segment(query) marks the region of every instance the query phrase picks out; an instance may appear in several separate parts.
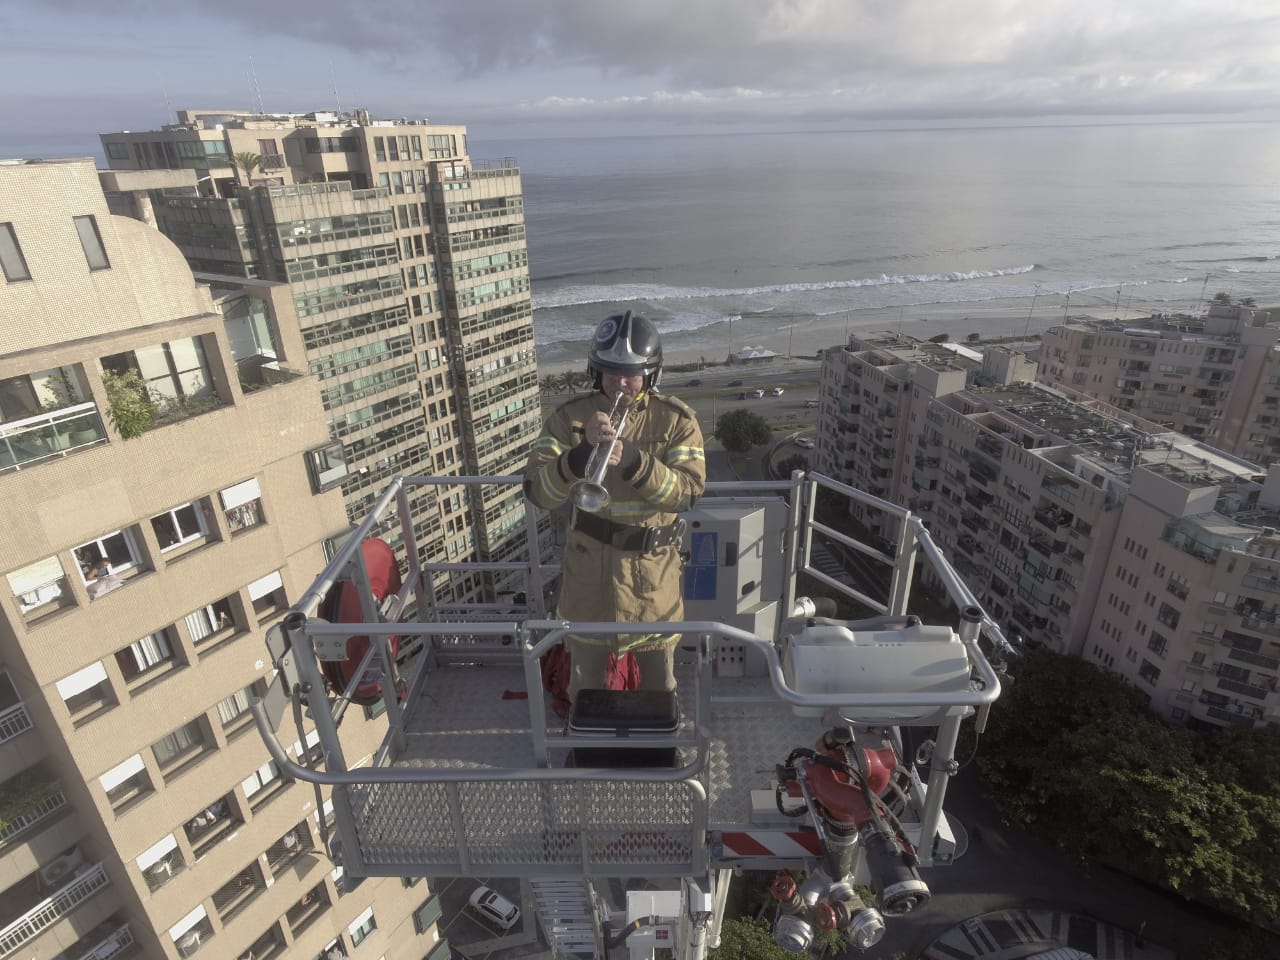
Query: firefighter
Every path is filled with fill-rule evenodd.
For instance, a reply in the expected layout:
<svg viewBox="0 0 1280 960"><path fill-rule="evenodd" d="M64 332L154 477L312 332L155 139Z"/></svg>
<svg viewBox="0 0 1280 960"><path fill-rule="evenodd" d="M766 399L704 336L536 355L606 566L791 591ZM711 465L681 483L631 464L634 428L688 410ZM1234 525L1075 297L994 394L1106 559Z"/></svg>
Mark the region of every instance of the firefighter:
<svg viewBox="0 0 1280 960"><path fill-rule="evenodd" d="M550 415L532 449L524 474L525 496L545 509L563 506L574 483L584 478L593 450L602 457L613 438L622 409L629 409L622 434L614 445L603 480L610 502L596 514L573 508L564 548L557 618L582 622L666 622L682 620L682 521L676 515L688 509L705 488L703 437L695 414L683 401L658 393L663 357L660 335L650 319L628 312L605 319L596 329L588 351L588 369L594 392L567 400ZM673 660L678 634L637 633L618 636L569 635L570 700L581 690L605 688L607 671L621 659L639 667L639 689L674 690ZM610 685L632 687L625 679Z"/></svg>

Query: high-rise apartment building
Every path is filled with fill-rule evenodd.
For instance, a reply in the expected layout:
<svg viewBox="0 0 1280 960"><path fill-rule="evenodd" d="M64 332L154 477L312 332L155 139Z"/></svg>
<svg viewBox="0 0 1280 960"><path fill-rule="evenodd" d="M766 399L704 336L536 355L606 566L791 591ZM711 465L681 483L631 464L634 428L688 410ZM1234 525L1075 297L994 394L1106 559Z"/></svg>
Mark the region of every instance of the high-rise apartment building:
<svg viewBox="0 0 1280 960"><path fill-rule="evenodd" d="M1231 304L1212 304L1204 318L1166 317L1123 323L1080 319L1049 329L1043 337L1037 376L1039 381L1103 400L1113 406L1262 465L1280 460L1280 328L1269 326L1267 313Z"/></svg>
<svg viewBox="0 0 1280 960"><path fill-rule="evenodd" d="M1280 466L1267 473L1258 466L1096 400L1073 399L1062 391L1027 382L1033 367L1015 353L998 348L977 359L967 352L884 334L856 338L824 355L816 466L823 471L917 512L992 617L1011 634L1089 659L1126 677L1164 716L1193 725L1280 722L1280 625L1280 588L1272 578L1280 576ZM891 539L895 530L873 530Z"/></svg>
<svg viewBox="0 0 1280 960"><path fill-rule="evenodd" d="M231 112L181 111L178 123L156 131L100 135L111 168L122 170L194 171L197 187L151 191L145 204L160 230L175 242L197 274L226 274L288 282L302 327L308 367L322 382L332 445L325 455L326 484L341 486L351 521L362 518L392 475L503 475L517 471L541 425L520 174L512 161L485 163L469 158L465 127L327 114L268 116ZM515 528L524 518L518 488L425 487L412 490L417 540L440 583L450 583L460 601L503 593L503 582L449 578L448 565L468 558L496 562L514 558L523 541Z"/></svg>
<svg viewBox="0 0 1280 960"><path fill-rule="evenodd" d="M45 960L202 957L231 958L379 956L397 960L449 954L433 927L439 901L399 880L369 880L350 888L323 851L332 813L325 794L282 778L255 729L247 707L272 677L263 637L324 564L324 538L346 526L340 494L314 491L307 462L330 439L321 381L306 372L306 355L288 286L256 280L212 289L198 282L174 245L149 226L110 213L92 161L0 162L0 506L6 525L0 540L0 957ZM341 728L355 755L376 748L382 721L352 710ZM280 735L318 764L313 730Z"/></svg>

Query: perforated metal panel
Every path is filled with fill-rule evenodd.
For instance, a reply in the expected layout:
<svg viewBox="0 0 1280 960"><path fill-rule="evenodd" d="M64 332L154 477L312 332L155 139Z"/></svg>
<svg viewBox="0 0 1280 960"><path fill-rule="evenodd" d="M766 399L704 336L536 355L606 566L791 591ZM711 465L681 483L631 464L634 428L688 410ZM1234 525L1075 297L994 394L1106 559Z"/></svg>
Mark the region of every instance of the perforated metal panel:
<svg viewBox="0 0 1280 960"><path fill-rule="evenodd" d="M369 875L468 875L478 872L512 876L617 875L621 866L637 875L680 875L705 868L706 848L699 838L706 817L689 784L605 781L508 780L504 781L467 781L443 784L396 783L370 784L347 789L358 830L359 852Z"/></svg>

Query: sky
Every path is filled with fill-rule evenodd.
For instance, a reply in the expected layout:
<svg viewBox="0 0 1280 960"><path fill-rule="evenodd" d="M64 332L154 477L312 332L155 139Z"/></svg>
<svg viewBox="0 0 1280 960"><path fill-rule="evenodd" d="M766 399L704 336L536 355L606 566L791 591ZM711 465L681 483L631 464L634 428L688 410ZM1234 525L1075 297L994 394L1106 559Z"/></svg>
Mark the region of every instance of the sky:
<svg viewBox="0 0 1280 960"><path fill-rule="evenodd" d="M468 124L473 139L672 133L702 130L851 129L987 124L1169 120L1280 120L1280 2L1270 0L362 0L0 0L0 156L26 155L18 147L96 144L97 131L157 128L183 107L299 112L363 107L376 115Z"/></svg>

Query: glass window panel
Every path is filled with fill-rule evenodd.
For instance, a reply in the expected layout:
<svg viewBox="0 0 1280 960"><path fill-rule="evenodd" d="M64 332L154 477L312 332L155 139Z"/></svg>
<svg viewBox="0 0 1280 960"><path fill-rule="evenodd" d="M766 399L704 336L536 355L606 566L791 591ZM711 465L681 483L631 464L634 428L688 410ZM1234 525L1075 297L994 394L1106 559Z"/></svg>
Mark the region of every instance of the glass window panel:
<svg viewBox="0 0 1280 960"><path fill-rule="evenodd" d="M90 270L106 269L110 266L98 229L95 217L91 215L87 215L73 218Z"/></svg>
<svg viewBox="0 0 1280 960"><path fill-rule="evenodd" d="M30 279L30 274L24 257L22 253L12 223L0 223L0 267L3 271L5 278L8 282L14 282Z"/></svg>

